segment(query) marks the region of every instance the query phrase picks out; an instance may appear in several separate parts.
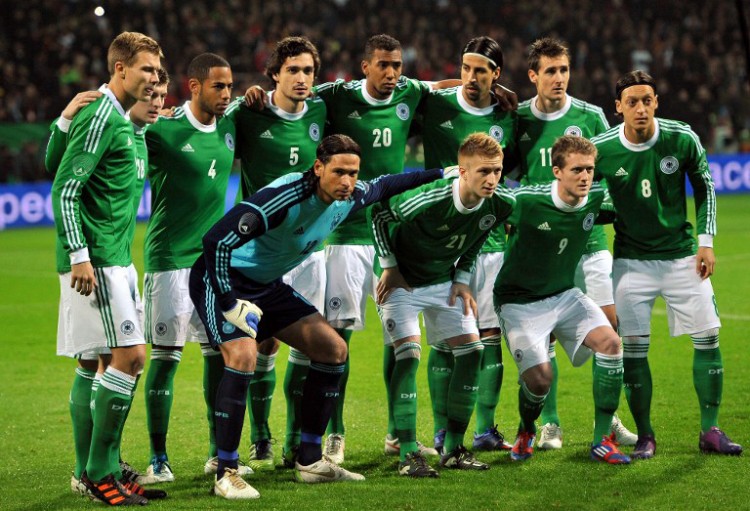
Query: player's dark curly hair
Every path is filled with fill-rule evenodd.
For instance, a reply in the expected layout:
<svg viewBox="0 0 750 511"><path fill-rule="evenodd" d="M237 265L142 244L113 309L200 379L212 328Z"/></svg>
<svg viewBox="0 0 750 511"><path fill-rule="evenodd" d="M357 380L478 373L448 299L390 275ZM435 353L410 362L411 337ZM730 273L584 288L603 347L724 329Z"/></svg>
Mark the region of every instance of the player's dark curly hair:
<svg viewBox="0 0 750 511"><path fill-rule="evenodd" d="M317 77L321 64L320 56L316 47L310 40L305 37L297 36L293 36L285 38L278 42L272 53L269 57L266 66L265 75L274 83L273 75L278 74L287 58L295 57L302 54L307 53L311 54L314 65L314 76Z"/></svg>
<svg viewBox="0 0 750 511"><path fill-rule="evenodd" d="M490 66L491 70L499 69L502 70L504 62L503 52L499 44L492 38L486 36L482 36L471 39L464 48L461 54L462 56L467 53L474 53L482 55L491 61Z"/></svg>

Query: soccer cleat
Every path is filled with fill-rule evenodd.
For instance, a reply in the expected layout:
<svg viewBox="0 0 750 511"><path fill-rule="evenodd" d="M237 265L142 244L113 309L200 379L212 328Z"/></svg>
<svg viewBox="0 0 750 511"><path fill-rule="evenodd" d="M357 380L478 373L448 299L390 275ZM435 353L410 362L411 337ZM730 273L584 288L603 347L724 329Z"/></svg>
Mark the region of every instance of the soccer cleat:
<svg viewBox="0 0 750 511"><path fill-rule="evenodd" d="M472 446L475 451L492 451L511 450L513 446L504 440L504 436L498 430L496 425L490 428L489 428L483 433L478 435L474 433L474 438Z"/></svg>
<svg viewBox="0 0 750 511"><path fill-rule="evenodd" d="M364 476L356 473L350 472L334 463L325 456L311 465L304 466L297 462L295 464L295 478L298 482L313 483L320 483L346 481L360 481L365 480Z"/></svg>
<svg viewBox="0 0 750 511"><path fill-rule="evenodd" d="M617 415L615 414L612 419L611 428L611 432L615 434L616 440L619 445L626 446L633 446L637 443L638 436L627 429Z"/></svg>
<svg viewBox="0 0 750 511"><path fill-rule="evenodd" d="M647 435L643 436L639 436L634 449L631 455L631 459L649 459L654 456L656 449L655 437L652 435Z"/></svg>
<svg viewBox="0 0 750 511"><path fill-rule="evenodd" d="M206 461L204 465L204 473L207 475L216 475L218 468L218 457L214 456ZM237 473L242 477L248 476L253 474L253 469L243 463L238 461Z"/></svg>
<svg viewBox="0 0 750 511"><path fill-rule="evenodd" d="M732 441L722 430L713 425L708 432L701 433L699 437L699 448L702 453L713 453L729 455L740 455L742 452L742 446Z"/></svg>
<svg viewBox="0 0 750 511"><path fill-rule="evenodd" d="M400 455L400 444L399 439L388 434L387 433L385 440L384 453L387 455ZM434 448L426 446L417 440L418 451L427 456L435 456L439 455L438 451Z"/></svg>
<svg viewBox="0 0 750 511"><path fill-rule="evenodd" d="M324 454L333 462L340 465L344 460L345 440L343 435L334 433L329 435L326 440L324 448Z"/></svg>
<svg viewBox="0 0 750 511"><path fill-rule="evenodd" d="M136 481L139 485L145 485L168 482L173 482L175 479L174 475L169 464L166 454L153 457L144 475L139 476Z"/></svg>
<svg viewBox="0 0 750 511"><path fill-rule="evenodd" d="M83 483L80 479L76 478L74 474L71 477L71 483L70 481L71 490L74 494L82 496L92 497L92 495L88 489Z"/></svg>
<svg viewBox="0 0 750 511"><path fill-rule="evenodd" d="M127 481L123 478L120 482L121 485L133 494L144 498L150 500L163 499L167 497L166 491L158 489L146 489L134 481Z"/></svg>
<svg viewBox="0 0 750 511"><path fill-rule="evenodd" d="M131 492L114 479L114 475L110 474L101 481L95 483L89 479L85 472L81 476L80 481L84 484L90 495L90 499L102 502L108 505L115 506L148 505L148 500L142 496L136 495Z"/></svg>
<svg viewBox="0 0 750 511"><path fill-rule="evenodd" d="M563 441L562 430L559 425L552 423L547 423L541 428L537 444L538 449L561 449Z"/></svg>
<svg viewBox="0 0 750 511"><path fill-rule="evenodd" d="M416 478L430 477L435 478L439 477L439 473L428 464L425 457L418 451L407 454L404 461L400 462L398 468L399 474Z"/></svg>
<svg viewBox="0 0 750 511"><path fill-rule="evenodd" d="M485 470L489 469L489 465L478 460L463 445L459 445L451 451L452 452L441 455L440 464L443 467L464 470Z"/></svg>
<svg viewBox="0 0 750 511"><path fill-rule="evenodd" d="M299 446L294 446L288 451L284 448L282 448L282 460L284 468L294 469L296 462L298 456Z"/></svg>
<svg viewBox="0 0 750 511"><path fill-rule="evenodd" d="M515 442L511 450L510 455L512 461L523 461L529 459L533 454L533 448L535 437L534 433L526 431L519 431Z"/></svg>
<svg viewBox="0 0 750 511"><path fill-rule="evenodd" d="M133 481L137 481L142 475L133 467L128 463L124 461L120 460L119 464L122 475L121 480Z"/></svg>
<svg viewBox="0 0 750 511"><path fill-rule="evenodd" d="M437 454L442 455L443 453L443 449L445 441L446 433L446 429L439 429L434 436L434 448Z"/></svg>
<svg viewBox="0 0 750 511"><path fill-rule="evenodd" d="M628 456L619 451L615 433L611 433L609 437L605 436L599 444L592 445L591 450L591 458L594 460L605 462L609 464L629 464L631 460Z"/></svg>
<svg viewBox="0 0 750 511"><path fill-rule="evenodd" d="M236 469L229 468L224 470L224 474L221 479L215 480L213 489L213 493L230 500L236 500L257 499L260 495L258 491L244 481Z"/></svg>
<svg viewBox="0 0 750 511"><path fill-rule="evenodd" d="M247 465L255 471L270 471L275 470L275 466L271 439L262 439L251 445Z"/></svg>

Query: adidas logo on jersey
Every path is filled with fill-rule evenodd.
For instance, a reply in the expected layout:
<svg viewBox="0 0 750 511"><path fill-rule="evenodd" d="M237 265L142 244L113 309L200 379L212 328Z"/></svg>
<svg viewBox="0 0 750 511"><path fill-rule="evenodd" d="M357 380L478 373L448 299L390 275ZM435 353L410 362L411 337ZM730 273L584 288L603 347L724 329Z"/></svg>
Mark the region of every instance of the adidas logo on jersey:
<svg viewBox="0 0 750 511"><path fill-rule="evenodd" d="M361 118L359 113L356 110L354 111L347 116L349 117L347 118L360 120Z"/></svg>
<svg viewBox="0 0 750 511"><path fill-rule="evenodd" d="M616 171L615 175L616 177L620 177L627 176L628 174L628 172L622 167L621 167Z"/></svg>
<svg viewBox="0 0 750 511"><path fill-rule="evenodd" d="M520 138L519 140L522 142L530 141L531 140L529 134L525 132Z"/></svg>
<svg viewBox="0 0 750 511"><path fill-rule="evenodd" d="M544 222L537 227L538 230L547 231L551 231L551 229L548 223L549 222Z"/></svg>
<svg viewBox="0 0 750 511"><path fill-rule="evenodd" d="M446 224L445 224L442 226L437 228L436 230L439 231L449 231L450 229L448 225Z"/></svg>
<svg viewBox="0 0 750 511"><path fill-rule="evenodd" d="M295 230L293 232L294 235L300 235L304 234L304 228L302 225Z"/></svg>
<svg viewBox="0 0 750 511"><path fill-rule="evenodd" d="M183 152L195 152L191 145L188 143L181 148L182 153Z"/></svg>
<svg viewBox="0 0 750 511"><path fill-rule="evenodd" d="M265 130L260 136L260 138L267 139L272 139L274 138L270 131L271 130Z"/></svg>
<svg viewBox="0 0 750 511"><path fill-rule="evenodd" d="M454 129L450 120L448 120L439 126L447 129Z"/></svg>

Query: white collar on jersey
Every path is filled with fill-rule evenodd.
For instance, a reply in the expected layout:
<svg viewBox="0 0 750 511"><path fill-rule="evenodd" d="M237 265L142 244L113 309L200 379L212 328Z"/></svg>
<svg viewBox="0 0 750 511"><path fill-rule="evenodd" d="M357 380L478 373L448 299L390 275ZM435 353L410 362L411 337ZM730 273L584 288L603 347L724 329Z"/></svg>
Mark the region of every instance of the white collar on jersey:
<svg viewBox="0 0 750 511"><path fill-rule="evenodd" d="M197 130L206 133L211 133L216 131L216 118L212 124L208 125L203 124L198 121L190 109L190 105L191 101L189 100L184 103L183 108L186 117L192 126Z"/></svg>
<svg viewBox="0 0 750 511"><path fill-rule="evenodd" d="M296 113L291 113L284 110L277 105L273 101L273 96L276 91L268 91L267 93L268 99L267 103L267 107L278 116L283 119L291 121L299 120L307 113L308 109L307 101L303 102L303 107L301 111Z"/></svg>
<svg viewBox="0 0 750 511"><path fill-rule="evenodd" d="M485 116L491 114L494 108L497 103L494 98L490 105L484 108L478 108L471 105L467 102L463 95L463 86L459 86L456 91L457 97L457 101L460 107L468 113L472 115L479 116Z"/></svg>
<svg viewBox="0 0 750 511"><path fill-rule="evenodd" d="M543 112L535 105L538 98L538 95L531 99L530 104L530 108L532 113L537 119L545 121L553 121L561 118L568 113L572 104L572 97L566 94L565 103L561 109L555 112L547 113Z"/></svg>
<svg viewBox="0 0 750 511"><path fill-rule="evenodd" d="M465 207L461 201L459 193L459 188L461 177L453 180L452 187L452 196L454 205L457 211L462 214L470 214L476 211L483 205L484 199L480 199L479 203L473 208L469 208Z"/></svg>
<svg viewBox="0 0 750 511"><path fill-rule="evenodd" d="M566 203L559 197L558 190L558 181L556 180L551 183L551 195L553 202L558 209L564 212L571 212L579 210L587 204L589 196L587 195L580 203L575 206L572 206Z"/></svg>
<svg viewBox="0 0 750 511"><path fill-rule="evenodd" d="M386 99L380 100L375 98L370 95L367 90L367 79L363 79L362 82L361 90L364 100L368 103L372 105L382 105L389 104L394 96L392 92Z"/></svg>
<svg viewBox="0 0 750 511"><path fill-rule="evenodd" d="M641 143L633 143L627 140L624 132L625 124L621 123L618 130L619 134L619 138L622 144L625 148L635 152L643 152L653 147L656 143L659 137L660 131L660 126L657 118L654 118L653 121L655 125L654 135L648 141Z"/></svg>
<svg viewBox="0 0 750 511"><path fill-rule="evenodd" d="M123 107L114 94L109 88L107 84L102 84L98 90L109 98L115 107L122 116L125 117L126 113Z"/></svg>

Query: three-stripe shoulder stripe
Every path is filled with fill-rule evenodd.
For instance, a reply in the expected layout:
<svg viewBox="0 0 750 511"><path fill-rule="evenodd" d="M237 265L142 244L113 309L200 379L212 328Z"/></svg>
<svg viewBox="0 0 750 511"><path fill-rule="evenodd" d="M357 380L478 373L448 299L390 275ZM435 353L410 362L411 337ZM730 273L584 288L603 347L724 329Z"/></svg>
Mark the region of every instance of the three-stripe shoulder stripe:
<svg viewBox="0 0 750 511"><path fill-rule="evenodd" d="M452 185L446 185L446 186L423 192L405 201L400 208L401 213L404 215L408 215L420 207L442 200L452 195Z"/></svg>
<svg viewBox="0 0 750 511"><path fill-rule="evenodd" d="M112 102L107 97L103 98L98 107L96 112L89 125L87 136L84 144L83 151L95 154L105 126L114 106Z"/></svg>

